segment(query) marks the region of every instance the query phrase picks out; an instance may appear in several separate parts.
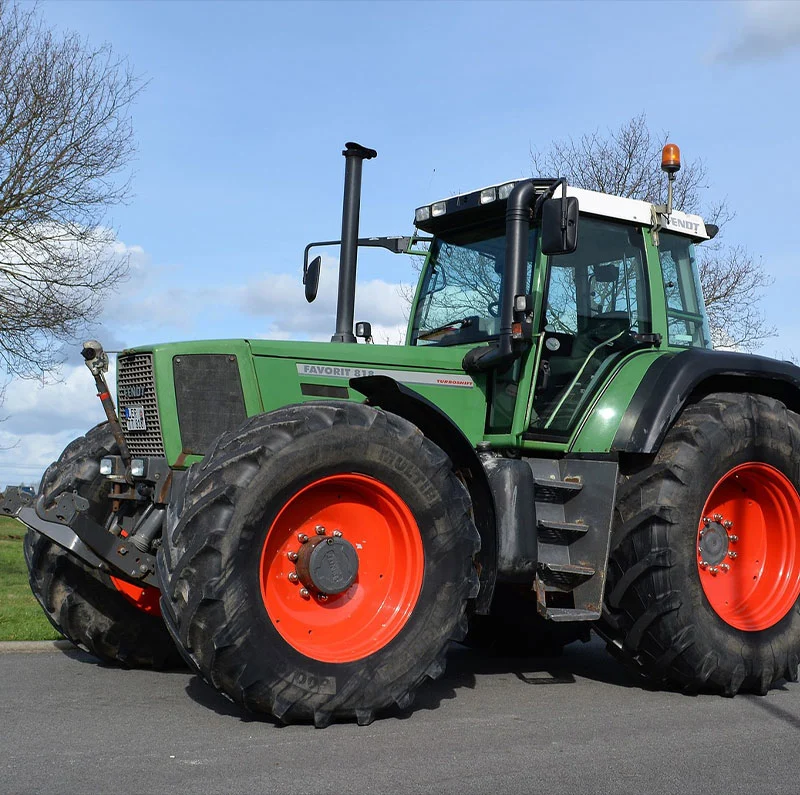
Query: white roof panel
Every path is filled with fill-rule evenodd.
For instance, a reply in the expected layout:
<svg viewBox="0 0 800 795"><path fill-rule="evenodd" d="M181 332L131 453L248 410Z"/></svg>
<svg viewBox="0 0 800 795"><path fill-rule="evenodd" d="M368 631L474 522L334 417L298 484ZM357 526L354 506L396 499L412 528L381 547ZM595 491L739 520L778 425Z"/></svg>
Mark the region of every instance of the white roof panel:
<svg viewBox="0 0 800 795"><path fill-rule="evenodd" d="M578 198L581 212L600 216L609 217L651 227L653 221L651 204L645 201L611 195L589 190L568 186L566 195ZM705 240L710 238L703 220L700 216L674 210L669 217L663 216L663 228L676 233L686 235L699 240ZM487 186L481 190L524 181L522 178L498 183L492 186ZM561 190L556 190L556 198L561 195ZM447 201L456 197L451 196L440 201ZM478 193L471 190L469 194Z"/></svg>

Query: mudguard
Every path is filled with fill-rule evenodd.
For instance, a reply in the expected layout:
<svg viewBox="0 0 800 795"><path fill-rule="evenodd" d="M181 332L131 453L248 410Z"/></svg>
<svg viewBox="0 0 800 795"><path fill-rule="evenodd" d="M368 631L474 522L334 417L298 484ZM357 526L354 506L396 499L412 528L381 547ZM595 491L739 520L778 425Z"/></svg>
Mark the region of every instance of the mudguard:
<svg viewBox="0 0 800 795"><path fill-rule="evenodd" d="M790 363L756 355L732 352L701 349L691 349L675 354L667 354L657 359L650 367L635 392L619 426L612 445L612 452L653 454L657 452L667 432L689 401L713 392L750 392L776 398L793 411L800 412L800 368Z"/></svg>

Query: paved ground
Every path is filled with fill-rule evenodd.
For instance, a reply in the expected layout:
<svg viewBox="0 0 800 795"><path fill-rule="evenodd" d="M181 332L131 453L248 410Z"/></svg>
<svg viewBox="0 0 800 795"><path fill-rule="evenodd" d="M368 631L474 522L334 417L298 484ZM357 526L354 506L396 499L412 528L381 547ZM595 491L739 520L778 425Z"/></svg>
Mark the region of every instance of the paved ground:
<svg viewBox="0 0 800 795"><path fill-rule="evenodd" d="M337 724L323 731L307 727L280 727L245 714L191 674L124 671L101 666L83 652L40 644L0 650L0 662L0 792L5 793L342 793L590 793L798 793L800 789L800 685L788 684L764 697L693 697L641 689L596 642L569 648L559 660L503 660L456 646L443 680L420 691L414 713L382 719L367 727Z"/></svg>

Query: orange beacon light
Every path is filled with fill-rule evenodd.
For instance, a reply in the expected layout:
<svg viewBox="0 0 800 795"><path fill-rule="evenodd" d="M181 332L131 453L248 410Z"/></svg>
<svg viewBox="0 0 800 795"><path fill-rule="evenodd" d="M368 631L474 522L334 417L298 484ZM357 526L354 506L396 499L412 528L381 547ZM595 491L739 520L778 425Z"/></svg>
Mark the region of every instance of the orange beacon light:
<svg viewBox="0 0 800 795"><path fill-rule="evenodd" d="M668 143L663 147L662 154L661 169L671 175L681 169L680 155L680 150L678 146L672 143Z"/></svg>

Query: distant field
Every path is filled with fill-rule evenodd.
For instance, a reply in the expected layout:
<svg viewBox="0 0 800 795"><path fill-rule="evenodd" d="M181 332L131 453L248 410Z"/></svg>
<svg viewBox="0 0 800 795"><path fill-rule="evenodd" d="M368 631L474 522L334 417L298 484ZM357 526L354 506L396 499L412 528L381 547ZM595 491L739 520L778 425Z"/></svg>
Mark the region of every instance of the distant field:
<svg viewBox="0 0 800 795"><path fill-rule="evenodd" d="M27 569L23 554L23 542L25 527L19 521L5 517L0 517L0 641L13 640L47 640L56 639L60 636L51 626L38 603L31 593L28 581Z"/></svg>

